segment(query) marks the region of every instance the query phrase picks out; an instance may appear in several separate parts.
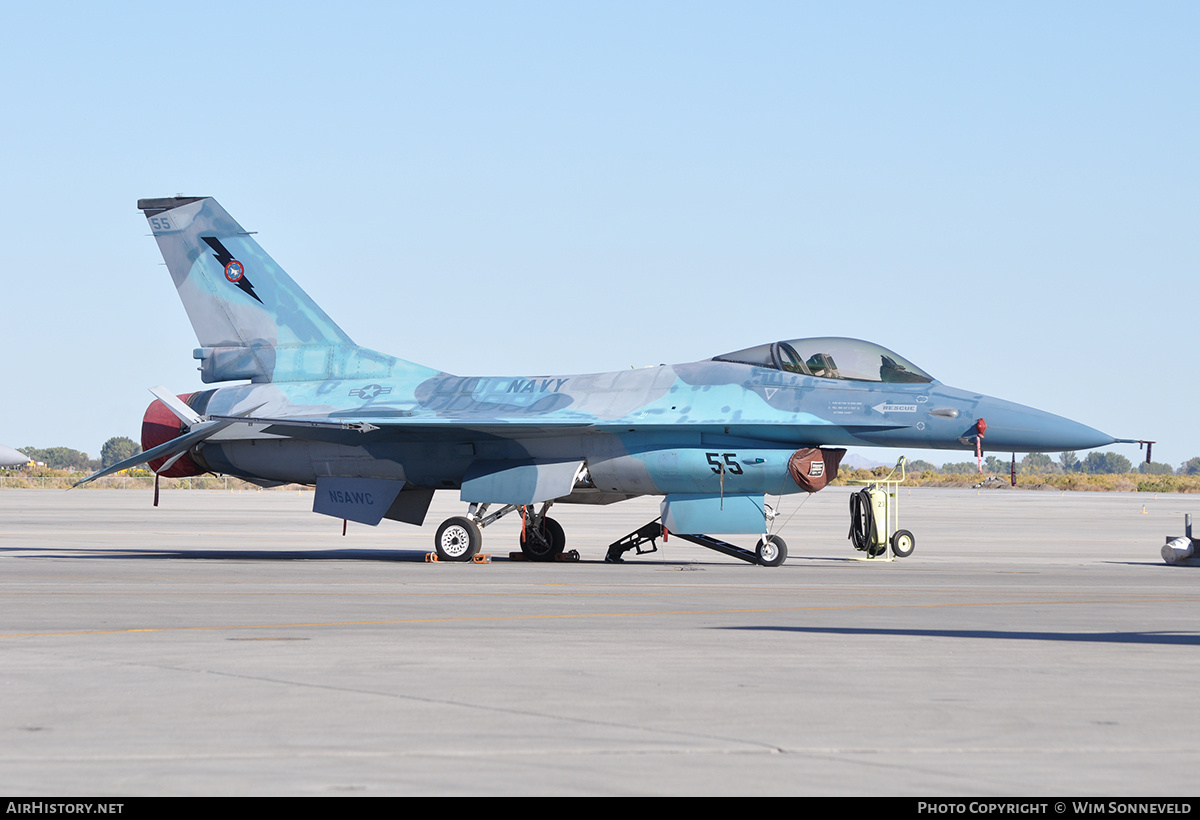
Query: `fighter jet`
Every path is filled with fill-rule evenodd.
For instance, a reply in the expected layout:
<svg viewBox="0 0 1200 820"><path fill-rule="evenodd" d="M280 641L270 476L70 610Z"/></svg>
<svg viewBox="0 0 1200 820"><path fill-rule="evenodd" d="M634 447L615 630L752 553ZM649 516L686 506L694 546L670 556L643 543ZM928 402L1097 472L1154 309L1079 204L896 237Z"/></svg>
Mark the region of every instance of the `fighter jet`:
<svg viewBox="0 0 1200 820"><path fill-rule="evenodd" d="M0 468L19 466L29 463L30 458L24 454L12 448L0 444Z"/></svg>
<svg viewBox="0 0 1200 820"><path fill-rule="evenodd" d="M784 562L787 547L770 529L779 504L793 494L816 491L835 475L846 445L1018 452L1080 450L1111 444L1117 439L1066 418L943 384L904 357L874 343L847 338L782 339L688 363L595 374L460 376L358 346L214 199L203 196L139 200L200 343L194 354L204 384L241 382L176 396L160 387L143 418L142 453L88 477L86 481L147 461L158 476L230 475L263 485L293 483L315 485L314 512L376 526L384 518L421 526L436 490L457 490L467 510L441 523L433 543L440 560L468 561L481 550L482 529L508 513L521 513L520 549L529 560L552 561L565 550L566 533L547 513L555 503L608 504L644 495L661 496L660 516L636 543L655 533L762 535L750 558L768 566Z"/></svg>

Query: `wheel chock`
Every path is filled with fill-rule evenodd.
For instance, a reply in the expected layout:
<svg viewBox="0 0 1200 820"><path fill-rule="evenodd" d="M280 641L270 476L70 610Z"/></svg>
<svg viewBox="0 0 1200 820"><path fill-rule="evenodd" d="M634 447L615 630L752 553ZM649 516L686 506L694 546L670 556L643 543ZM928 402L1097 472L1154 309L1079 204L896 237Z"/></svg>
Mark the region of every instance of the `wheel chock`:
<svg viewBox="0 0 1200 820"><path fill-rule="evenodd" d="M477 554L471 557L470 563L481 564L487 564L491 563L491 556L487 554ZM425 555L425 563L451 563L453 562L445 562L440 560L436 552L430 552Z"/></svg>
<svg viewBox="0 0 1200 820"><path fill-rule="evenodd" d="M554 558L554 562L580 562L580 556L577 550L566 550ZM527 562L529 559L520 551L509 552L509 560L516 562Z"/></svg>

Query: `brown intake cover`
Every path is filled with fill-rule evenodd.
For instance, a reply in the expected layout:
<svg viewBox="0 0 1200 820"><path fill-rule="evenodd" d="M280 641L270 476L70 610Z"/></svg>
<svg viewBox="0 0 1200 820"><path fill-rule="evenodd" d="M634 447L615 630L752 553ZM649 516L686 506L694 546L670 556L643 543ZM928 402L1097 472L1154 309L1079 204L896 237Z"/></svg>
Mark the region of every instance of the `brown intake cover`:
<svg viewBox="0 0 1200 820"><path fill-rule="evenodd" d="M789 472L798 485L804 490L811 493L821 490L829 482L837 477L840 463L847 451L843 448L805 448L796 451L790 458L788 464Z"/></svg>

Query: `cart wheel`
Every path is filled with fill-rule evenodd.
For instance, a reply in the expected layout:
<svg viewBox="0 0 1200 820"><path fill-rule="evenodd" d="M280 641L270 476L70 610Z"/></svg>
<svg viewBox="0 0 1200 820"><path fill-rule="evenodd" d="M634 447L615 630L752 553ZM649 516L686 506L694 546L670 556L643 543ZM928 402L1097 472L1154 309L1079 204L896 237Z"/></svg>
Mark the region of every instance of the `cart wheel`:
<svg viewBox="0 0 1200 820"><path fill-rule="evenodd" d="M768 567L775 567L783 564L787 557L787 547L783 539L776 535L772 535L767 538L759 540L756 549L759 564Z"/></svg>
<svg viewBox="0 0 1200 820"><path fill-rule="evenodd" d="M892 551L895 556L901 558L907 557L911 555L915 548L915 538L910 531L901 529L895 532L892 537L891 542Z"/></svg>

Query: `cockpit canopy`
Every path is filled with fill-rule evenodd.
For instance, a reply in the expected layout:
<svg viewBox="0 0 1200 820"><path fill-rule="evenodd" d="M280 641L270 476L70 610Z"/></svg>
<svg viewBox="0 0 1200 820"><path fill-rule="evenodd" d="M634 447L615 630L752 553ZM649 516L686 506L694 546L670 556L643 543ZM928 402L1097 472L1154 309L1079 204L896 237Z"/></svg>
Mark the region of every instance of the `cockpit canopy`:
<svg viewBox="0 0 1200 820"><path fill-rule="evenodd" d="M915 365L891 351L873 343L849 338L823 337L775 342L717 356L712 360L746 364L809 376L846 380L895 383L929 383L934 379Z"/></svg>

